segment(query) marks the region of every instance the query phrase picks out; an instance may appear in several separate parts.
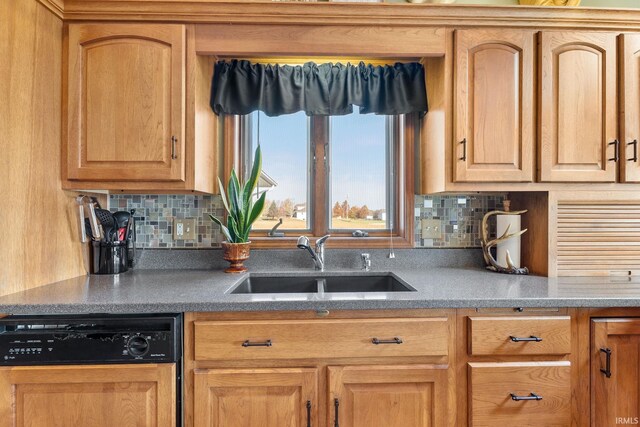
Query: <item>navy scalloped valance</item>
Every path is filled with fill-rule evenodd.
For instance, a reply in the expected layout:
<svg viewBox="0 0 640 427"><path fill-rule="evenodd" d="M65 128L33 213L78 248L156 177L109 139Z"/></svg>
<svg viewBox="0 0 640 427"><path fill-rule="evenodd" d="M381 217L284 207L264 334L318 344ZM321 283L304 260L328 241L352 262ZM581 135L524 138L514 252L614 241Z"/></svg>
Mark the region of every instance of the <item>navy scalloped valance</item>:
<svg viewBox="0 0 640 427"><path fill-rule="evenodd" d="M316 64L311 62L296 66L284 65L255 64L245 60L217 61L214 70L210 104L215 114L232 114L243 115L259 110L271 117L303 111L308 115L344 115L352 113L354 104L360 107L360 112L390 115L427 112L427 99L424 67L419 63L400 63L384 66L376 66L362 62L358 65L333 63Z"/></svg>

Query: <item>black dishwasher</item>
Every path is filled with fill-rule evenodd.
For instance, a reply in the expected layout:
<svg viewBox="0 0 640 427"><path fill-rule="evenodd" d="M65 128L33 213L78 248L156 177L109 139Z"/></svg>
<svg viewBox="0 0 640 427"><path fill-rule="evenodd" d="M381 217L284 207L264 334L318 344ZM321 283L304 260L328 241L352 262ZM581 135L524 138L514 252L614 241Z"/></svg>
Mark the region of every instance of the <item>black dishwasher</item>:
<svg viewBox="0 0 640 427"><path fill-rule="evenodd" d="M145 364L176 363L176 390L177 426L181 426L182 390L181 383L182 363L182 315L177 314L111 315L92 315L16 315L0 318L0 366L79 365L127 364Z"/></svg>

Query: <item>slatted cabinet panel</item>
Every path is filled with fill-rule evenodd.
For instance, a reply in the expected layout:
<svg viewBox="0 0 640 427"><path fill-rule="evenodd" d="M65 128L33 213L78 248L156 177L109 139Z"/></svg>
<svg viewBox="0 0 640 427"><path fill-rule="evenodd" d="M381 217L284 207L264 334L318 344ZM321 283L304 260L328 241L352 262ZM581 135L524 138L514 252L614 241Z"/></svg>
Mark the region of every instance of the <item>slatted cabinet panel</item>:
<svg viewBox="0 0 640 427"><path fill-rule="evenodd" d="M557 276L588 276L635 275L640 273L640 201L564 201L560 200L557 205L555 241L557 256Z"/></svg>
<svg viewBox="0 0 640 427"><path fill-rule="evenodd" d="M621 78L620 93L623 110L621 117L621 135L622 153L620 161L621 169L621 181L628 182L640 182L640 74L640 34L623 34L621 38Z"/></svg>
<svg viewBox="0 0 640 427"><path fill-rule="evenodd" d="M591 320L592 343L591 352L591 404L592 412L591 427L606 427L625 424L637 424L640 416L640 318L605 318Z"/></svg>
<svg viewBox="0 0 640 427"><path fill-rule="evenodd" d="M615 182L617 171L616 141L617 137L617 81L616 76L617 46L615 33L570 32L549 32L541 32L539 89L540 93L540 181L545 182Z"/></svg>
<svg viewBox="0 0 640 427"><path fill-rule="evenodd" d="M528 182L533 181L535 136L534 107L534 32L525 30L474 29L456 31L455 38L455 112L456 146L454 150L455 180L459 182Z"/></svg>

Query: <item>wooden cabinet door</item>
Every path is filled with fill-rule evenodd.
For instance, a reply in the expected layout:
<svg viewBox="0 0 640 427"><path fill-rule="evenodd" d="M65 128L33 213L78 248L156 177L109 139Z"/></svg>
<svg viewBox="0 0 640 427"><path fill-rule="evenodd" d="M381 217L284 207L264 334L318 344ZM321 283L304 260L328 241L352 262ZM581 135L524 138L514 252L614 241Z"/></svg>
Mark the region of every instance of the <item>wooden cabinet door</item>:
<svg viewBox="0 0 640 427"><path fill-rule="evenodd" d="M328 367L329 387L327 412L328 416L327 425L345 427L437 427L446 425L448 392L447 387L447 369L417 365L415 366L346 366Z"/></svg>
<svg viewBox="0 0 640 427"><path fill-rule="evenodd" d="M615 182L617 170L616 153L617 126L616 65L616 33L564 32L543 32L541 36L540 55L540 180L544 182Z"/></svg>
<svg viewBox="0 0 640 427"><path fill-rule="evenodd" d="M529 182L533 180L535 146L534 91L534 32L522 30L480 30L456 30L455 65L455 100L456 104L454 154L455 182Z"/></svg>
<svg viewBox="0 0 640 427"><path fill-rule="evenodd" d="M196 369L194 373L195 380L194 397L194 427L300 427L317 426L317 368L283 368L281 369Z"/></svg>
<svg viewBox="0 0 640 427"><path fill-rule="evenodd" d="M640 318L615 318L611 319L592 319L591 330L592 335L591 362L591 401L592 427L605 427L623 424L637 424L640 416ZM607 358L611 359L607 371Z"/></svg>
<svg viewBox="0 0 640 427"><path fill-rule="evenodd" d="M68 427L72 426L111 427L168 427L176 425L176 373L174 364L140 364L136 365L109 365L14 367L0 368L0 427Z"/></svg>
<svg viewBox="0 0 640 427"><path fill-rule="evenodd" d="M70 24L68 30L66 139L66 178L73 180L104 181L185 181L184 142L185 28L181 25L153 24Z"/></svg>
<svg viewBox="0 0 640 427"><path fill-rule="evenodd" d="M627 182L640 182L640 142L640 35L634 34L625 34L621 37L622 47L620 51L623 56L620 62L622 67L621 74L620 96L622 97L621 103L624 113L621 118L621 157L620 161L621 167L621 179Z"/></svg>

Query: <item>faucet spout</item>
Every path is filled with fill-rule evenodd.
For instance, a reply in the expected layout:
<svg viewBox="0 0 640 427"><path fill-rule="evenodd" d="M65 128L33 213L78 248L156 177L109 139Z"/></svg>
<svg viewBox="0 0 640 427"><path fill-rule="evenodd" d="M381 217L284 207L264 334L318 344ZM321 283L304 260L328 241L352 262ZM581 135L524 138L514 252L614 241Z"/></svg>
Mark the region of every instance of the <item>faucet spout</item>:
<svg viewBox="0 0 640 427"><path fill-rule="evenodd" d="M311 248L309 240L306 236L299 236L297 243L297 247L300 249L306 249L310 254L314 262L315 268L317 270L324 271L324 245L326 241L331 235L326 235L316 240L315 250Z"/></svg>

